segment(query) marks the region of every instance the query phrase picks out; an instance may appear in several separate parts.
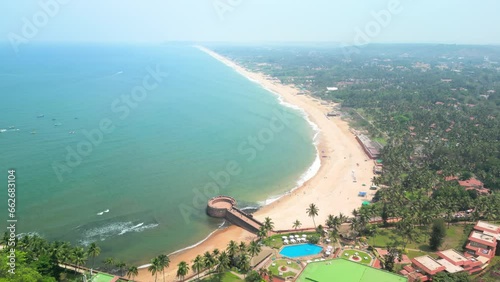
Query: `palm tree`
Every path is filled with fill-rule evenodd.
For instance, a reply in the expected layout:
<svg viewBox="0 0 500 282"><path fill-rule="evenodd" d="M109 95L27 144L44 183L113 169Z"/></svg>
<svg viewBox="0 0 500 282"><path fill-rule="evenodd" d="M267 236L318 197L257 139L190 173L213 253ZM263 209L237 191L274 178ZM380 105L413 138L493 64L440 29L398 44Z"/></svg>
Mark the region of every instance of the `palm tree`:
<svg viewBox="0 0 500 282"><path fill-rule="evenodd" d="M127 276L128 278L134 280L132 279L138 275L138 268L135 266L130 266L127 271Z"/></svg>
<svg viewBox="0 0 500 282"><path fill-rule="evenodd" d="M199 280L199 276L200 272L205 266L204 260L202 256L198 255L197 255L194 260L193 262L192 269L196 272L198 276L198 280Z"/></svg>
<svg viewBox="0 0 500 282"><path fill-rule="evenodd" d="M99 246L98 246L96 242L94 242L90 244L88 249L87 251L87 255L91 257L92 257L92 268L94 268L95 258L96 257L100 254L101 250Z"/></svg>
<svg viewBox="0 0 500 282"><path fill-rule="evenodd" d="M230 261L228 256L226 252L224 251L222 252L221 252L218 258L218 264L216 269L218 273L222 273L226 271L230 268Z"/></svg>
<svg viewBox="0 0 500 282"><path fill-rule="evenodd" d="M203 256L204 266L209 269L209 272L214 265L215 267L215 262L216 260L213 255L209 252L207 252L209 251L205 252Z"/></svg>
<svg viewBox="0 0 500 282"><path fill-rule="evenodd" d="M72 260L75 265L76 265L75 270L76 273L80 265L86 264L85 263L87 259L87 258L85 250L81 247L75 247L73 250L72 256Z"/></svg>
<svg viewBox="0 0 500 282"><path fill-rule="evenodd" d="M297 219L293 222L293 226L291 226L295 229L301 228L299 227L303 224Z"/></svg>
<svg viewBox="0 0 500 282"><path fill-rule="evenodd" d="M182 261L178 264L177 277L178 277L182 280L180 281L184 281L184 277L188 274L189 270L189 266L186 262Z"/></svg>
<svg viewBox="0 0 500 282"><path fill-rule="evenodd" d="M120 276L123 276L124 274L124 270L125 270L127 266L125 262L121 261L119 261L115 263L115 265L119 270Z"/></svg>
<svg viewBox="0 0 500 282"><path fill-rule="evenodd" d="M240 255L245 255L247 251L247 247L246 243L242 241L241 243L240 241L240 244L238 248L239 249Z"/></svg>
<svg viewBox="0 0 500 282"><path fill-rule="evenodd" d="M250 269L250 262L248 256L244 255L242 255L238 263L238 267L246 276L246 274Z"/></svg>
<svg viewBox="0 0 500 282"><path fill-rule="evenodd" d="M329 240L330 238L333 242L337 242L340 237L338 232L335 230L333 230L328 233Z"/></svg>
<svg viewBox="0 0 500 282"><path fill-rule="evenodd" d="M217 260L220 253L219 249L215 248L212 252L212 254L214 258L215 259Z"/></svg>
<svg viewBox="0 0 500 282"><path fill-rule="evenodd" d="M151 274L155 276L155 282L157 281L157 275L158 271L161 271L160 262L158 257L156 257L151 260L150 265L148 268L148 271L152 273Z"/></svg>
<svg viewBox="0 0 500 282"><path fill-rule="evenodd" d="M258 254L261 250L261 246L255 241L251 241L249 246L248 251L251 257L252 258Z"/></svg>
<svg viewBox="0 0 500 282"><path fill-rule="evenodd" d="M110 268L107 268L113 266L114 266L115 262L114 263L114 258L110 257L109 257L105 259L104 258L103 262L107 269L108 270L110 270Z"/></svg>
<svg viewBox="0 0 500 282"><path fill-rule="evenodd" d="M264 226L267 232L272 231L274 227L274 223L272 221L270 217L266 217L264 222Z"/></svg>
<svg viewBox="0 0 500 282"><path fill-rule="evenodd" d="M257 235L260 240L262 240L266 238L267 236L267 231L265 227L266 226L261 226L258 231Z"/></svg>
<svg viewBox="0 0 500 282"><path fill-rule="evenodd" d="M324 235L324 229L322 225L321 224L316 227L316 232L319 233L319 234L321 238L324 237L325 233Z"/></svg>
<svg viewBox="0 0 500 282"><path fill-rule="evenodd" d="M340 223L341 224L346 222L348 218L347 217L347 216L342 213L340 213L338 217L339 217Z"/></svg>
<svg viewBox="0 0 500 282"><path fill-rule="evenodd" d="M68 261L71 255L71 247L70 243L66 242L63 242L59 247L56 255L58 259L58 261L64 263L64 269L66 272L66 264Z"/></svg>
<svg viewBox="0 0 500 282"><path fill-rule="evenodd" d="M313 203L312 202L306 210L307 213L309 217L312 217L314 225L315 229L316 228L315 219L314 219L318 214L319 210L315 204Z"/></svg>
<svg viewBox="0 0 500 282"><path fill-rule="evenodd" d="M327 219L325 223L325 224L328 228L332 229L334 224L335 218L332 214L329 214L327 217Z"/></svg>
<svg viewBox="0 0 500 282"><path fill-rule="evenodd" d="M159 264L159 266L162 272L163 276L163 281L165 282L165 280L164 269L169 267L170 260L167 255L163 254L162 254L158 256Z"/></svg>
<svg viewBox="0 0 500 282"><path fill-rule="evenodd" d="M228 245L226 249L227 252L231 260L233 260L235 255L238 250L238 246L234 240L231 240Z"/></svg>
<svg viewBox="0 0 500 282"><path fill-rule="evenodd" d="M263 267L261 268L260 268L258 272L259 272L259 275L263 278L266 274L267 276L267 268Z"/></svg>

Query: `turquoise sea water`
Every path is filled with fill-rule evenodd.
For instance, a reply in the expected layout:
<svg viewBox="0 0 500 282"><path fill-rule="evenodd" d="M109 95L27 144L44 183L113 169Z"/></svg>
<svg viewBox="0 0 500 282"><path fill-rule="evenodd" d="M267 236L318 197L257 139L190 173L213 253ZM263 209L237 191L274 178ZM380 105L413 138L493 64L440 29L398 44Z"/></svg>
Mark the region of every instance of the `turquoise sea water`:
<svg viewBox="0 0 500 282"><path fill-rule="evenodd" d="M51 240L68 240L76 244L87 244L96 240L102 248L100 259L111 256L136 264L144 263L162 251L171 252L199 242L220 225L222 221L205 216L206 199L216 194L226 194L237 198L240 207L261 205L268 199L292 189L317 158L312 140L315 133L300 111L284 106L277 97L196 48L188 46L150 46L48 45L28 45L16 56L0 53L0 132L0 168L7 184L7 169L14 168L17 173L17 204L18 232L35 232ZM0 204L1 217L7 219L6 203L2 200Z"/></svg>

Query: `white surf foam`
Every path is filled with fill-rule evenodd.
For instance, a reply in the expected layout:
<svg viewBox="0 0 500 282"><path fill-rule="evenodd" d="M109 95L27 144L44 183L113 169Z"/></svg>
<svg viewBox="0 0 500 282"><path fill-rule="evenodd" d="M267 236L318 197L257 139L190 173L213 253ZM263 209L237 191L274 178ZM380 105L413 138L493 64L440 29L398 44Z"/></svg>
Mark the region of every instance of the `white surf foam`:
<svg viewBox="0 0 500 282"><path fill-rule="evenodd" d="M210 238L213 234L219 230L221 230L225 223L226 223L225 219L218 227L217 229L212 232L206 237L200 241L192 245L187 247L173 252L167 255L170 255L168 256L187 250L193 248L201 244Z"/></svg>
<svg viewBox="0 0 500 282"><path fill-rule="evenodd" d="M141 232L147 229L151 229L156 227L160 224L155 223L147 224L143 222L136 224L132 222L117 222L94 228L88 229L82 232L84 238L80 240L80 243L85 246L95 241L104 241L109 238L116 236L120 236L130 232Z"/></svg>

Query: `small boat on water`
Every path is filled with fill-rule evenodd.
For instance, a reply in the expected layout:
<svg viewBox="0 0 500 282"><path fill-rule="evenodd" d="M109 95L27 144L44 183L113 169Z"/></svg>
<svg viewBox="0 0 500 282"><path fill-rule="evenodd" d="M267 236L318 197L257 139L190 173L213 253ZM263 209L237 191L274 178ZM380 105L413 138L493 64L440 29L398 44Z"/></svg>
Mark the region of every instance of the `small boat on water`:
<svg viewBox="0 0 500 282"><path fill-rule="evenodd" d="M46 116L43 114L41 114L36 117L38 118L42 118Z"/></svg>
<svg viewBox="0 0 500 282"><path fill-rule="evenodd" d="M34 129L31 133L32 134L36 134L37 133Z"/></svg>
<svg viewBox="0 0 500 282"><path fill-rule="evenodd" d="M0 133L6 132L8 130L6 129L0 129Z"/></svg>
<svg viewBox="0 0 500 282"><path fill-rule="evenodd" d="M73 131L69 131L69 134L75 134L77 132Z"/></svg>
<svg viewBox="0 0 500 282"><path fill-rule="evenodd" d="M63 124L59 122L57 123L55 123L54 126L59 126Z"/></svg>
<svg viewBox="0 0 500 282"><path fill-rule="evenodd" d="M15 126L10 126L9 129L15 129Z"/></svg>

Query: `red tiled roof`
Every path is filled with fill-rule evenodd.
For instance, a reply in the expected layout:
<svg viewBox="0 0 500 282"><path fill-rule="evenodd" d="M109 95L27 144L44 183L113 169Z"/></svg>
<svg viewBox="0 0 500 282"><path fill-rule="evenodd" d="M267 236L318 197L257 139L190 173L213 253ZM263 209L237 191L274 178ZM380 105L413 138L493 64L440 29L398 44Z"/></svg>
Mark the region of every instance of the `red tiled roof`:
<svg viewBox="0 0 500 282"><path fill-rule="evenodd" d="M445 182L446 181L458 180L458 177L456 176L448 176L445 178Z"/></svg>
<svg viewBox="0 0 500 282"><path fill-rule="evenodd" d="M475 178L471 178L471 179L463 181L458 181L460 186L467 187L477 187L481 188L483 187L483 183L479 180Z"/></svg>

